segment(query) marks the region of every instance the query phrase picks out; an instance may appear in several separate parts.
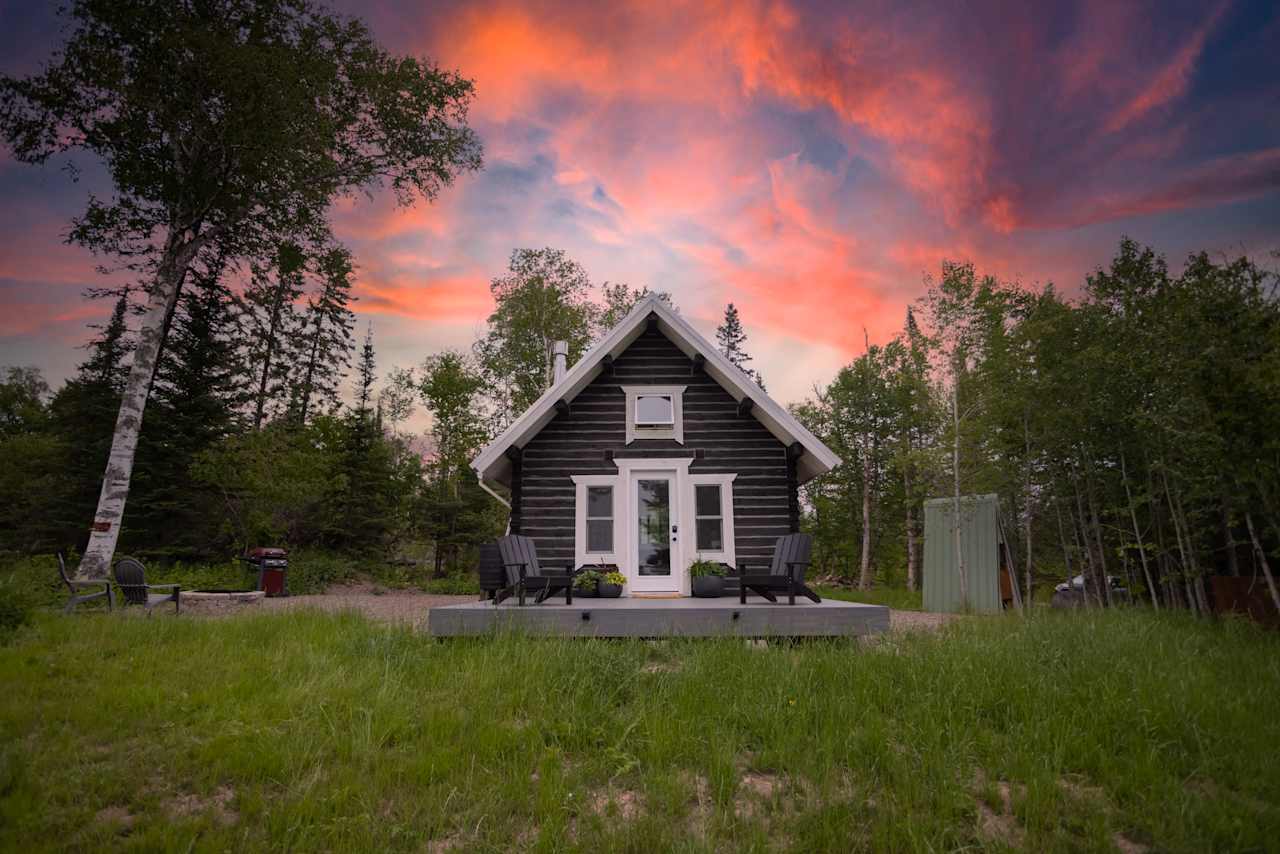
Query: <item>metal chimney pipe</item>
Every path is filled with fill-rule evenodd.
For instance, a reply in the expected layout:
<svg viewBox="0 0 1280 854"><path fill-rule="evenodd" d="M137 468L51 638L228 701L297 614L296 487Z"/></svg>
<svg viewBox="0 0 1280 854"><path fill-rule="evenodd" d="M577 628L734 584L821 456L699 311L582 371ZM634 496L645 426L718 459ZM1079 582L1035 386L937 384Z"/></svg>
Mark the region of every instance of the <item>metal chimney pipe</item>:
<svg viewBox="0 0 1280 854"><path fill-rule="evenodd" d="M565 375L567 371L567 361L568 345L566 341L556 341L553 345L553 382L558 383Z"/></svg>

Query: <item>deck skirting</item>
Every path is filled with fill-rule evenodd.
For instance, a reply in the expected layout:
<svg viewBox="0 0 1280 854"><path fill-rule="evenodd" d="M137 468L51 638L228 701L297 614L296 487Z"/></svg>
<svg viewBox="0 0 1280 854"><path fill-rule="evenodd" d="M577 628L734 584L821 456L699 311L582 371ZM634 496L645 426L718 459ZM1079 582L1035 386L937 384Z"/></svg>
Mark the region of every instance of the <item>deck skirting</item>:
<svg viewBox="0 0 1280 854"><path fill-rule="evenodd" d="M889 609L883 606L828 600L821 603L771 604L754 598L743 606L736 598L704 599L579 599L567 606L562 599L521 607L508 601L497 607L486 601L430 608L427 623L428 634L441 637L482 635L503 630L545 636L608 637L729 636L758 637L860 636L889 630Z"/></svg>

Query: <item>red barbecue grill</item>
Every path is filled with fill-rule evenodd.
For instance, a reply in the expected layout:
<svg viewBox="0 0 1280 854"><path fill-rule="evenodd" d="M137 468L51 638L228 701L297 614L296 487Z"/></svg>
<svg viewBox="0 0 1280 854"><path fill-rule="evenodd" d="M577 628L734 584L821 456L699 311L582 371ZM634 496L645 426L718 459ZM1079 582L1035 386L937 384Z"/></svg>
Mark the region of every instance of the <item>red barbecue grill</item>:
<svg viewBox="0 0 1280 854"><path fill-rule="evenodd" d="M259 547L250 550L246 556L239 559L248 564L250 568L258 570L258 580L257 589L265 592L267 597L288 597L287 578L288 559L286 549Z"/></svg>

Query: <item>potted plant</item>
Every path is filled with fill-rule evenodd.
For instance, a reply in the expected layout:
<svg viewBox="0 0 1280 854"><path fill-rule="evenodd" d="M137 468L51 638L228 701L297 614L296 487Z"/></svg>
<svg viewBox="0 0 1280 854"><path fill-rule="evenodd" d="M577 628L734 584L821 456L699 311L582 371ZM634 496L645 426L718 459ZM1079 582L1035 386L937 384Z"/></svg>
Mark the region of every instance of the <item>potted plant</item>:
<svg viewBox="0 0 1280 854"><path fill-rule="evenodd" d="M606 573L600 578L597 589L599 598L617 598L621 596L626 579L622 573L615 570Z"/></svg>
<svg viewBox="0 0 1280 854"><path fill-rule="evenodd" d="M725 569L723 564L699 558L690 565L691 586L693 596L704 598L717 598L723 594Z"/></svg>
<svg viewBox="0 0 1280 854"><path fill-rule="evenodd" d="M601 573L597 570L591 568L580 573L576 578L574 582L574 595L584 598L594 598L598 596L598 587L601 577Z"/></svg>

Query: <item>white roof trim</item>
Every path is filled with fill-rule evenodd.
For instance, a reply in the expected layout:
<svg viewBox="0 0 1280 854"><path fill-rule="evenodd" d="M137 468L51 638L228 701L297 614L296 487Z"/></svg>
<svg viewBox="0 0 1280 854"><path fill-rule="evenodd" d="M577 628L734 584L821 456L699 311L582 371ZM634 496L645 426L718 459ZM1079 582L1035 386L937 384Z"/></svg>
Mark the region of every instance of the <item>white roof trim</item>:
<svg viewBox="0 0 1280 854"><path fill-rule="evenodd" d="M522 447L553 419L556 401L563 399L570 402L598 376L605 355L617 357L644 331L646 319L650 313L657 314L660 329L689 357L699 353L706 359L704 370L736 399L750 398L753 403L752 413L772 434L786 445L799 441L805 452L797 465L802 482L839 466L841 460L790 413L766 394L756 383L709 342L680 315L655 294L650 294L640 301L622 321L604 336L527 410L514 421L471 462L482 481L497 482L508 470L505 452L513 446Z"/></svg>

